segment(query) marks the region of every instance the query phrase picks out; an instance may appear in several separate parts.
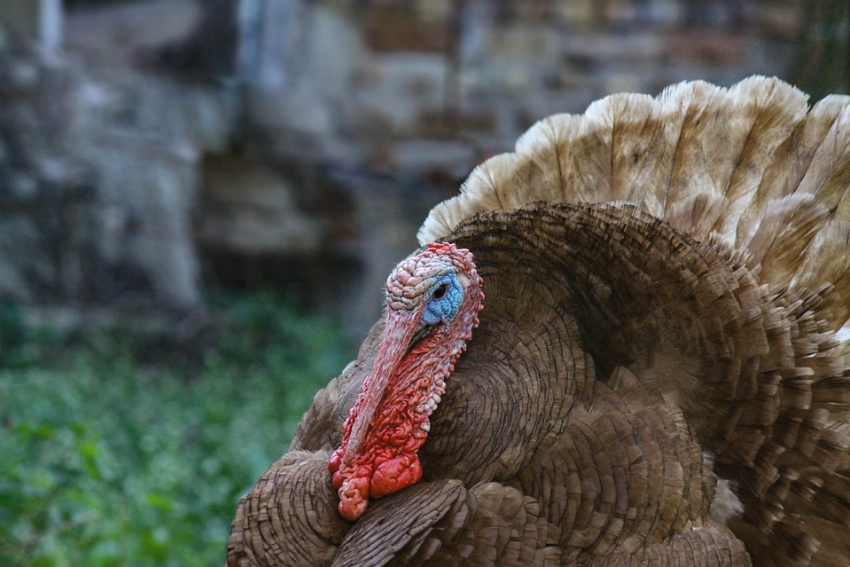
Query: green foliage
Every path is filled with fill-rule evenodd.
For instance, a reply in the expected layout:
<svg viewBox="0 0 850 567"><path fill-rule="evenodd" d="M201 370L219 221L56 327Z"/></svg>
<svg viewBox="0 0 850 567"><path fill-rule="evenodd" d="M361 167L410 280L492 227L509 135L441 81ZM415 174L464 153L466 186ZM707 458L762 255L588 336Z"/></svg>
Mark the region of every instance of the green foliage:
<svg viewBox="0 0 850 567"><path fill-rule="evenodd" d="M5 364L0 375L0 566L206 566L222 564L230 525L238 499L287 448L296 425L316 391L340 371L350 357L337 328L325 320L300 316L269 294L226 301L223 338L202 352L198 370L189 378L167 369L171 366L140 364L146 354L138 341L109 335L75 348L50 364ZM26 345L15 346L22 353Z"/></svg>

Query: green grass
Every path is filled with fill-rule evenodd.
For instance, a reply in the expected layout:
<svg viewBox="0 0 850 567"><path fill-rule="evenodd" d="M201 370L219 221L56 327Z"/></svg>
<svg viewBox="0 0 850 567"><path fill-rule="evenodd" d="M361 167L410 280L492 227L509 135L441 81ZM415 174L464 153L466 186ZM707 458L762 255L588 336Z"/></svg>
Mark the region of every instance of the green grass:
<svg viewBox="0 0 850 567"><path fill-rule="evenodd" d="M222 337L199 351L191 370L159 361L138 341L112 334L87 341L44 362L39 354L46 351L36 337L5 342L0 373L0 566L217 566L223 564L229 528L238 499L288 446L296 425L316 391L340 371L354 353L344 347L340 330L326 320L302 317L269 295L228 301Z"/></svg>

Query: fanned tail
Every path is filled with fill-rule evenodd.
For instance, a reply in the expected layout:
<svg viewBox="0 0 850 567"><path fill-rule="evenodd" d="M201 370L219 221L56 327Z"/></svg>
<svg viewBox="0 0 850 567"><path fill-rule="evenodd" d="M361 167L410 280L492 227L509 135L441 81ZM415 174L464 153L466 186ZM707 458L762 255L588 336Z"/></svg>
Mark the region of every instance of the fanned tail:
<svg viewBox="0 0 850 567"><path fill-rule="evenodd" d="M850 229L850 97L831 95L808 110L806 94L779 80L753 76L726 90L703 82L682 83L668 88L657 98L636 94L615 94L592 104L584 115L554 115L537 123L517 141L515 153L497 155L475 169L462 187L460 195L436 206L419 230L419 243L439 240L452 232L462 221L480 212L513 210L537 201L572 203L627 202L703 242L713 241L747 257L747 267L761 269L760 281L778 287L792 285L820 292L825 284L831 286L819 308L833 330L839 330L850 318L850 261L846 252Z"/></svg>

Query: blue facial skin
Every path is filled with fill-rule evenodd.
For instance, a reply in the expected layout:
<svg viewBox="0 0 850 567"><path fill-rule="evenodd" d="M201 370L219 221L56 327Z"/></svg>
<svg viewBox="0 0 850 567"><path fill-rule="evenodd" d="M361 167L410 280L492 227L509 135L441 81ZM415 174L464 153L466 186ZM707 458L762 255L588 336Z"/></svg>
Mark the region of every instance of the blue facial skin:
<svg viewBox="0 0 850 567"><path fill-rule="evenodd" d="M449 324L457 315L463 299L463 289L454 273L448 273L438 278L432 287L432 297L428 302L423 312L420 322L420 326L431 326L440 323ZM441 293L441 286L446 285L445 293L440 297L434 297Z"/></svg>

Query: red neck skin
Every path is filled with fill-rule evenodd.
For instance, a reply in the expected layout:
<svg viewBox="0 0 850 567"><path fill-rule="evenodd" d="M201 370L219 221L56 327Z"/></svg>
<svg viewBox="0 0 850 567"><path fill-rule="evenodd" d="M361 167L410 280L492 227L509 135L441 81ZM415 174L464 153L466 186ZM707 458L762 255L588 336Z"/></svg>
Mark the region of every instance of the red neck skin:
<svg viewBox="0 0 850 567"><path fill-rule="evenodd" d="M430 417L445 392L445 381L454 369L454 365L461 353L466 350L466 341L471 338L472 330L478 323L477 313L481 308L480 278L474 273L470 285L467 289L458 314L449 326L438 326L415 345L407 355L395 366L362 442L351 453L347 451L354 424L370 393L374 372L364 381L364 388L343 427L343 442L330 458L329 468L340 497L339 512L350 521L354 521L365 512L370 498L378 498L398 491L419 481L423 475L417 452L426 440L430 426ZM416 312L411 323L417 326L422 312ZM391 339L385 335L383 342L387 343ZM401 348L406 349L408 344L402 344Z"/></svg>

